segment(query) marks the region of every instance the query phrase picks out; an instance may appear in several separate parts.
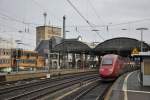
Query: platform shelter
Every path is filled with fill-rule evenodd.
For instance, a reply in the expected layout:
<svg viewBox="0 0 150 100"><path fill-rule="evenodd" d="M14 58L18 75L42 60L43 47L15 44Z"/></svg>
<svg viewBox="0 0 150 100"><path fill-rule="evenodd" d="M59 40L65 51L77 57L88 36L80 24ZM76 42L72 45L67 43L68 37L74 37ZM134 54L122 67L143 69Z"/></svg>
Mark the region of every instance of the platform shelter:
<svg viewBox="0 0 150 100"><path fill-rule="evenodd" d="M96 59L97 58L93 55L92 50L87 44L83 42L76 39L66 39L64 40L59 44L52 48L51 52L55 52L59 53L59 59L60 57L59 62L60 68L67 68L65 67L69 68L67 67L72 68L88 68L93 67L97 65L97 62L95 62L94 64L95 58L98 62L98 58Z"/></svg>
<svg viewBox="0 0 150 100"><path fill-rule="evenodd" d="M141 75L140 79L143 86L150 86L150 51L146 52L139 52L139 54L135 54L131 56L138 57L142 58L141 59L141 69L140 73L141 71Z"/></svg>
<svg viewBox="0 0 150 100"><path fill-rule="evenodd" d="M134 48L137 48L135 49L140 50L141 41L140 41L136 39L124 37L119 37L111 39L110 39L103 42L97 45L94 49L94 51L96 54L103 55L110 53L117 54L124 56L130 56ZM150 50L150 47L147 43L143 42L143 51L147 51Z"/></svg>

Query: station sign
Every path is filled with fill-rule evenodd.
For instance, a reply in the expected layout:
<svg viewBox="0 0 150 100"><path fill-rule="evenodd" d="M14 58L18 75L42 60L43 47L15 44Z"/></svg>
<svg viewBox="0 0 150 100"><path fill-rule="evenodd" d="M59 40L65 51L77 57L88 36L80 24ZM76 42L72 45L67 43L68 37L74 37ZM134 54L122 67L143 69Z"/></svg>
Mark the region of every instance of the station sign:
<svg viewBox="0 0 150 100"><path fill-rule="evenodd" d="M139 50L136 48L133 49L131 54L134 55L138 55L139 54Z"/></svg>

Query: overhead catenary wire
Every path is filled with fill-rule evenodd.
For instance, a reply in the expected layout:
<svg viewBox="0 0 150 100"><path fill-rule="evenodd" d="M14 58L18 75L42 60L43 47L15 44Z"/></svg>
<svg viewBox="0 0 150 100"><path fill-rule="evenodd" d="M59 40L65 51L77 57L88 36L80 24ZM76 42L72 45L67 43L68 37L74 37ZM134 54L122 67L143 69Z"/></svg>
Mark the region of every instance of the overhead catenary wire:
<svg viewBox="0 0 150 100"><path fill-rule="evenodd" d="M15 31L21 33L19 32L31 33L29 31L29 27L32 27L35 29L36 26L39 25L39 24L27 22L21 20L17 18L15 18L11 16L4 13L0 12L0 19L4 19L3 20L16 22L24 25L27 26L27 29L25 26L25 30L23 31L19 30L18 26L16 29L16 27L9 24L10 25L6 25L3 23L2 25L0 22L1 25L0 26L2 26L16 30L18 31ZM31 26L31 25L32 25L33 26Z"/></svg>
<svg viewBox="0 0 150 100"><path fill-rule="evenodd" d="M104 26L105 24L102 18L97 12L95 8L90 0L87 0L93 11L98 19L99 20L101 20L101 22ZM100 21L99 22L100 24Z"/></svg>
<svg viewBox="0 0 150 100"><path fill-rule="evenodd" d="M32 25L32 27L34 27L38 25L39 25L39 24L28 22L26 22L16 18L14 18L1 12L0 11L0 15L4 17L0 17L1 18L5 20L8 20L13 21L27 25Z"/></svg>
<svg viewBox="0 0 150 100"><path fill-rule="evenodd" d="M43 10L43 12L48 12L52 13L50 10L51 9L46 8L46 7L39 3L35 0L31 0L33 3ZM62 22L62 20L60 19L55 16L54 17L54 13L53 16L53 17L59 21ZM51 15L52 15L52 14L51 13Z"/></svg>
<svg viewBox="0 0 150 100"><path fill-rule="evenodd" d="M146 18L144 19L143 19L131 21L120 23L115 24L111 24L107 25L108 26L112 26L113 27L123 25L129 25L127 24L131 25L129 24L134 24L146 21L150 21L150 18ZM89 27L91 26L86 25L82 25L70 26L72 25L68 26L70 25L66 26L67 27L77 27L75 26L82 27L86 27L84 28ZM107 26L105 25L95 25L95 27L105 27Z"/></svg>
<svg viewBox="0 0 150 100"><path fill-rule="evenodd" d="M4 23L2 24L2 23L0 23L0 26L4 26L4 27L11 28L11 29L14 29L13 31L9 31L7 30L7 31L6 30L0 30L1 37L5 37L6 36L8 37L9 36L11 40L13 38L13 39L16 39L16 38L14 38L13 34L15 33L15 36L17 35L16 33L22 33L22 32L24 33L23 31L20 32L20 31L14 31L14 30L19 30L13 26L8 26L8 25L6 25ZM34 39L30 39L24 35L21 35L20 39L21 38L22 41L24 38L25 40L34 40ZM32 45L30 43L23 43L26 44L26 46L28 46L28 47L36 47L34 45ZM31 34L31 33L29 32ZM6 34L6 33L8 33ZM19 35L19 34L18 35ZM9 40L9 39L8 40ZM29 45L28 45L29 44Z"/></svg>
<svg viewBox="0 0 150 100"><path fill-rule="evenodd" d="M1 24L0 26L1 26L14 29L15 30L19 30L19 31L1 31L0 33L2 34L3 33L10 32L13 33L11 32L23 33L21 32L25 33L23 32L27 33L26 32L30 33L29 30L29 24L31 27L31 24L34 29L35 27L41 25L39 24L33 23L24 21L17 18L11 16L7 14L6 15L6 11L4 14L1 10L0 13L0 19L8 21L16 22L21 24L26 25L28 26L27 30L25 26L25 31L20 31L19 29L14 27L14 26L7 25ZM30 47L34 47L36 46L29 44L31 43L23 43L22 45ZM21 36L21 39L28 39L30 38L22 37L25 35ZM8 36L10 36L9 34Z"/></svg>
<svg viewBox="0 0 150 100"><path fill-rule="evenodd" d="M34 47L36 46L29 43L26 43L22 41L22 43L21 41L22 45L30 47ZM1 37L0 38L4 38L6 40L13 40L11 39L15 40L17 39L15 39L11 36L10 38L6 38L3 36ZM0 34L4 34L2 33L0 32ZM8 33L7 35L9 35ZM11 32L11 34L12 34L12 33ZM17 43L16 42L16 44L17 44Z"/></svg>
<svg viewBox="0 0 150 100"><path fill-rule="evenodd" d="M6 25L4 22L0 21L0 26L4 27L5 28L6 27L13 30L14 32L14 30L18 30L19 29L11 25ZM0 32L2 30L1 28Z"/></svg>
<svg viewBox="0 0 150 100"><path fill-rule="evenodd" d="M11 13L7 14L7 11L3 10L0 9L0 19L2 20L0 24L0 26L5 27L2 29L0 29L0 33L4 35L1 36L5 37L5 35L6 35L10 36L10 38L16 39L14 38L13 37L12 33L14 33L14 31L16 36L16 33L27 33L25 32L31 33L29 31L29 27L34 27L32 28L36 29L34 28L40 24L25 21L25 19L21 20L21 19L10 15L10 14ZM8 24L6 26L6 21L11 22L19 23L20 24L25 25L25 31L22 31L18 29L20 28L16 26L16 27L12 25ZM29 43L23 43L22 45L30 47L34 47L36 46ZM21 39L25 39L25 40L30 38L26 37L25 36L24 34L22 37L21 35ZM12 31L5 30L5 28L8 28L12 30ZM10 33L12 34L11 35L7 34ZM27 25L28 28L26 28Z"/></svg>
<svg viewBox="0 0 150 100"><path fill-rule="evenodd" d="M19 24L11 25L10 23L6 25L6 22L3 22L4 23L0 25L1 26L8 28L13 29L12 32L23 33L21 32L30 33L29 30L30 32L30 28L32 28L36 29L34 28L40 24L35 23L31 23L31 22L24 21L24 18L22 21L20 18L14 17L14 14L13 17L11 16L12 14L10 16L10 12L8 15L7 11L4 10L6 9L0 9L0 19L2 19L2 20L10 22L10 21L13 22L21 24L18 26L14 26ZM24 30L20 29L22 26L22 25L26 25L24 26ZM4 30L5 31L1 30L1 32L8 32ZM5 23L5 25L3 24Z"/></svg>
<svg viewBox="0 0 150 100"><path fill-rule="evenodd" d="M82 19L92 28L96 28L83 16L80 12L73 4L70 0L67 0L67 1L73 8L80 16L81 18L82 16ZM95 32L103 41L104 39L96 30Z"/></svg>
<svg viewBox="0 0 150 100"><path fill-rule="evenodd" d="M133 24L145 21L150 21L150 18L147 18L143 19L137 20L125 22L116 24L111 24L108 26L117 26L122 25Z"/></svg>

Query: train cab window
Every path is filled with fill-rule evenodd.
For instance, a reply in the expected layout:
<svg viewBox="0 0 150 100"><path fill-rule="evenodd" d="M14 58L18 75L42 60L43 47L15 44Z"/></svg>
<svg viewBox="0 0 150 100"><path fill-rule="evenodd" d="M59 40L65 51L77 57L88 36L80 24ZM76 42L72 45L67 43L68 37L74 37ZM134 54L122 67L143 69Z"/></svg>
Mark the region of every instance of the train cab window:
<svg viewBox="0 0 150 100"><path fill-rule="evenodd" d="M113 62L112 59L110 59L106 58L108 59L103 59L102 61L102 65L112 65Z"/></svg>

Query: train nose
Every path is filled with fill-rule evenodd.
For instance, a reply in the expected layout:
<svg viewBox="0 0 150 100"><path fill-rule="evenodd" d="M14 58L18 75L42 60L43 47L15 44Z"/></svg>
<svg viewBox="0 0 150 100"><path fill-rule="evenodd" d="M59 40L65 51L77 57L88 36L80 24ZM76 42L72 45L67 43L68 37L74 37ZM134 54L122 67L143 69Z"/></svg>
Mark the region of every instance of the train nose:
<svg viewBox="0 0 150 100"><path fill-rule="evenodd" d="M100 69L100 76L105 77L107 77L111 75L112 73L112 69L110 68L102 68L104 69Z"/></svg>

